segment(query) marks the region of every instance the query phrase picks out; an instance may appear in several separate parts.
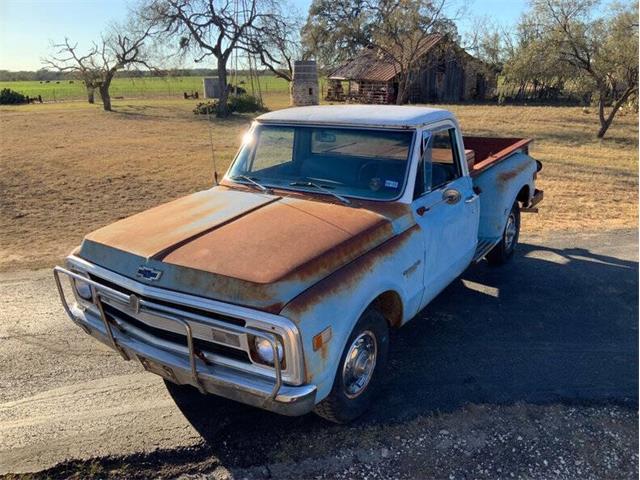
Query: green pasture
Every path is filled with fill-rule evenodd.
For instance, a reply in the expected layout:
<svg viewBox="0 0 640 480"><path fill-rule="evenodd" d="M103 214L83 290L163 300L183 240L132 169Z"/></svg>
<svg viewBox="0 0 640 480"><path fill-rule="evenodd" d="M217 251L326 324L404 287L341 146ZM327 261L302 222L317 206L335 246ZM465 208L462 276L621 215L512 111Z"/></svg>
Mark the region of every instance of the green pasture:
<svg viewBox="0 0 640 480"><path fill-rule="evenodd" d="M203 92L203 77L189 76L176 77L165 76L161 77L125 78L114 78L110 90L112 97L136 98L145 97L181 97L184 92L192 93L197 90L202 98ZM53 80L48 83L44 81L18 81L0 82L0 89L9 88L28 96L33 97L41 95L44 101L56 101L79 100L86 98L84 85L78 80ZM288 82L276 76L259 76L259 86L263 94L288 93ZM238 75L237 80L238 84L250 93L252 92L251 82L248 77ZM234 84L237 78L231 75L229 81ZM257 90L258 86L254 78L254 90Z"/></svg>

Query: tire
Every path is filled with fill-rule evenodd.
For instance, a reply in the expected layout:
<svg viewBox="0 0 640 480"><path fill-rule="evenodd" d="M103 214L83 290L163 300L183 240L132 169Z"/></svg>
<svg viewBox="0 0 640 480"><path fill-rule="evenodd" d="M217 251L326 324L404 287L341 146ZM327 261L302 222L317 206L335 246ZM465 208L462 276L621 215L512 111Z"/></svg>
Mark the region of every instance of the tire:
<svg viewBox="0 0 640 480"><path fill-rule="evenodd" d="M370 307L362 315L356 324L349 338L343 351L330 394L315 407L314 412L323 418L332 422L341 424L350 422L365 413L379 389L380 382L382 378L388 354L389 340L389 330L386 320L378 310ZM360 367L366 373L356 374L353 369L345 368L347 357L349 353L352 359L360 359L356 362L352 361L348 364L354 368ZM372 342L374 347L373 364L369 370L367 366L371 360Z"/></svg>
<svg viewBox="0 0 640 480"><path fill-rule="evenodd" d="M507 218L507 219L500 243L497 244L486 256L488 263L493 266L499 266L508 262L513 256L519 238L520 226L520 208L516 199Z"/></svg>

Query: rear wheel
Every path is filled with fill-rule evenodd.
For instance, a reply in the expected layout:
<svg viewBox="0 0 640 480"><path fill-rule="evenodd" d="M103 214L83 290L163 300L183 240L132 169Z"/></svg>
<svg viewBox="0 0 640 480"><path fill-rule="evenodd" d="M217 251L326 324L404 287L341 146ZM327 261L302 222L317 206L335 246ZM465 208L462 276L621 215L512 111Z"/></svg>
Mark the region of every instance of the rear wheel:
<svg viewBox="0 0 640 480"><path fill-rule="evenodd" d="M316 406L315 413L328 420L337 423L346 423L362 415L369 407L378 389L388 352L389 338L389 330L386 321L380 312L370 307L362 315L353 330L342 354L331 392L325 399Z"/></svg>
<svg viewBox="0 0 640 480"><path fill-rule="evenodd" d="M520 210L518 202L515 201L508 216L500 243L497 244L486 256L487 260L490 265L498 266L507 263L512 257L519 239L520 223Z"/></svg>

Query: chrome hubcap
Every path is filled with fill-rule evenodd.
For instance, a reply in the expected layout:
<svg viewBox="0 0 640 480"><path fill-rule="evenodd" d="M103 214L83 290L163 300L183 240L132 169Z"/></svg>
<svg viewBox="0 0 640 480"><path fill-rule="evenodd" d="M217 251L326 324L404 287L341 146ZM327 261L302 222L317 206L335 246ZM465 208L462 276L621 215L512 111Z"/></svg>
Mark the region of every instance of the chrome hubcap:
<svg viewBox="0 0 640 480"><path fill-rule="evenodd" d="M516 236L517 230L516 220L515 216L512 212L507 219L507 223L505 228L504 239L506 250L510 250L512 247Z"/></svg>
<svg viewBox="0 0 640 480"><path fill-rule="evenodd" d="M354 340L349 349L346 356L342 374L345 393L348 398L354 398L361 394L365 389L370 381L376 364L377 352L377 343L375 335L370 331L365 331Z"/></svg>

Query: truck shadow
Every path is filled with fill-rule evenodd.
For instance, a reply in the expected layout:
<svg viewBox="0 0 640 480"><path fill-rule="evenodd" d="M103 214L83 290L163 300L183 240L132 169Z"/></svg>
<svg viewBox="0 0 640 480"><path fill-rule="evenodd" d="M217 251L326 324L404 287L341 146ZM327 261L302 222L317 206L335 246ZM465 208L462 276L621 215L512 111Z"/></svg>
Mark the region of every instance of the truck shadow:
<svg viewBox="0 0 640 480"><path fill-rule="evenodd" d="M512 404L517 402L540 403L589 403L612 402L637 405L638 377L638 262L598 254L583 248L554 248L541 245L521 244L513 262L500 268L492 268L483 263L471 267L423 311L393 336L387 378L381 397L359 424L363 425L404 421L418 416L453 410L470 403ZM294 440L297 433L352 428L331 425L312 414L296 418L284 417L213 397L205 397L180 406L183 413L216 455L238 465L249 461L254 464L277 453L278 443Z"/></svg>

